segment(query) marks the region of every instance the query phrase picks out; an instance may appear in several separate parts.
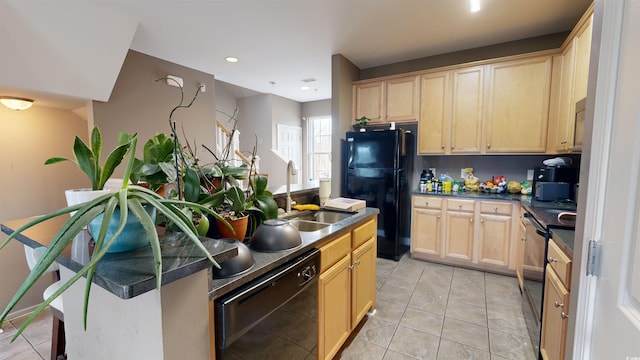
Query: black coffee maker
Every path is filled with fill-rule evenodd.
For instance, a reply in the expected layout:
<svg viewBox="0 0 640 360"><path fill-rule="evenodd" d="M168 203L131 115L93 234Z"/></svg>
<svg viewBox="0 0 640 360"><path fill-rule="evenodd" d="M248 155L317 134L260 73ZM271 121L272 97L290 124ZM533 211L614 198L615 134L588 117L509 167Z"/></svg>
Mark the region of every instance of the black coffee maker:
<svg viewBox="0 0 640 360"><path fill-rule="evenodd" d="M575 186L578 178L577 169L573 166L550 166L536 167L534 170L534 175L532 187L532 197L537 200L543 201L564 200L568 199L575 200ZM569 196L562 196L566 193Z"/></svg>

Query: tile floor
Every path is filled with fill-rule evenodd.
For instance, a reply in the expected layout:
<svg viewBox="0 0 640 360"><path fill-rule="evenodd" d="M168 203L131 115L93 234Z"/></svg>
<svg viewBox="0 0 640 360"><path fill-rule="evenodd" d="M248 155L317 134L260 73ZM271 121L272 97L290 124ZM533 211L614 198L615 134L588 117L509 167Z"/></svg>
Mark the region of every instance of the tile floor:
<svg viewBox="0 0 640 360"><path fill-rule="evenodd" d="M377 259L377 313L365 322L340 355L341 359L391 360L396 359L490 359L494 360L515 359L535 360L528 336L520 306L520 295L515 278L415 260L405 255L399 262ZM35 360L48 359L51 339L51 315L46 311L13 343L9 342L24 318L19 318L6 322L0 335L0 360Z"/></svg>
<svg viewBox="0 0 640 360"><path fill-rule="evenodd" d="M416 260L406 255L398 262L381 259L377 260L377 314L368 318L358 333L342 351L341 359L439 359L494 359L535 359L521 310L520 295L516 278Z"/></svg>
<svg viewBox="0 0 640 360"><path fill-rule="evenodd" d="M49 311L44 311L29 325L16 341L10 342L11 338L16 334L17 330L26 319L28 315L13 319L4 323L2 327L3 332L0 335L0 360L10 359L13 360L41 360L50 358L52 321L52 317Z"/></svg>

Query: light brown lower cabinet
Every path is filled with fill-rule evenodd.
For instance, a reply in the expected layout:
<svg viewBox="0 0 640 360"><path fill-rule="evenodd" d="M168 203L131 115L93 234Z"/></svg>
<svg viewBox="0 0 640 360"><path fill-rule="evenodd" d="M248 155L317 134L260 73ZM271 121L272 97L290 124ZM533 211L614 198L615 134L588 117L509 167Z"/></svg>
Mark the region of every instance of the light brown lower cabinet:
<svg viewBox="0 0 640 360"><path fill-rule="evenodd" d="M564 359L569 311L569 292L560 280L550 265L547 265L545 279L544 299L543 309L540 351L543 359L548 360L560 360Z"/></svg>
<svg viewBox="0 0 640 360"><path fill-rule="evenodd" d="M516 247L518 238L518 216L520 209L519 203L510 201L477 200L453 196L413 195L412 203L411 255L416 258L450 264L472 267L477 269L512 273L515 269Z"/></svg>
<svg viewBox="0 0 640 360"><path fill-rule="evenodd" d="M352 331L367 313L375 308L377 237L377 219L374 218L354 228L351 232L340 235L326 242L320 247L321 253L321 272L318 285L318 359L332 359L338 352Z"/></svg>

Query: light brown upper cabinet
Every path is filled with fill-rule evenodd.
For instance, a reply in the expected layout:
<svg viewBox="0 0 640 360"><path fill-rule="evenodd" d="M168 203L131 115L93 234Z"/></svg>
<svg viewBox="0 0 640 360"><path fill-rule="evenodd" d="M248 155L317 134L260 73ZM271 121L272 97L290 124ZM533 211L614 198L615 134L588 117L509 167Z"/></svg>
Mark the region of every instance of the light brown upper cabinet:
<svg viewBox="0 0 640 360"><path fill-rule="evenodd" d="M374 82L364 83L353 86L353 95L354 119L360 118L364 115L373 122L381 122L383 119L383 81L376 81Z"/></svg>
<svg viewBox="0 0 640 360"><path fill-rule="evenodd" d="M420 114L418 124L418 154L442 154L481 153L481 140L484 75L484 67L480 66L458 68L456 70L427 73L420 76Z"/></svg>
<svg viewBox="0 0 640 360"><path fill-rule="evenodd" d="M551 83L551 56L547 55L492 64L487 66L487 96L485 108L484 131L484 152L489 153L542 153L546 151L550 85Z"/></svg>
<svg viewBox="0 0 640 360"><path fill-rule="evenodd" d="M552 79L551 104L549 113L550 125L547 153L562 153L571 152L575 150L580 151L580 145L574 149L576 103L587 96L588 73L592 31L592 8L590 8L565 43L561 55L554 57L554 67ZM576 130L581 132L582 128Z"/></svg>
<svg viewBox="0 0 640 360"><path fill-rule="evenodd" d="M358 83L353 86L354 119L364 116L368 117L372 123L399 122L412 122L417 120L418 116L418 76L406 76L408 77L391 78L386 80L369 82L362 82Z"/></svg>

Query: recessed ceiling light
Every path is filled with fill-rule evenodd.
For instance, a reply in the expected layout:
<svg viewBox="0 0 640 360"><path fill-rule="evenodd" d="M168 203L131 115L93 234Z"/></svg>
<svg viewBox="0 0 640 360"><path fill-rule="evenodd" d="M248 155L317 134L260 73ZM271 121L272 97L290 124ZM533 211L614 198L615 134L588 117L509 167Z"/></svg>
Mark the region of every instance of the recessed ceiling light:
<svg viewBox="0 0 640 360"><path fill-rule="evenodd" d="M230 56L229 56L225 58L226 61L232 63L238 62L238 58Z"/></svg>
<svg viewBox="0 0 640 360"><path fill-rule="evenodd" d="M303 90L308 90L311 88L308 86L301 86L300 89Z"/></svg>
<svg viewBox="0 0 640 360"><path fill-rule="evenodd" d="M469 0L470 2L470 12L474 13L480 11L481 9L481 0Z"/></svg>

